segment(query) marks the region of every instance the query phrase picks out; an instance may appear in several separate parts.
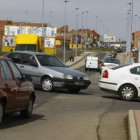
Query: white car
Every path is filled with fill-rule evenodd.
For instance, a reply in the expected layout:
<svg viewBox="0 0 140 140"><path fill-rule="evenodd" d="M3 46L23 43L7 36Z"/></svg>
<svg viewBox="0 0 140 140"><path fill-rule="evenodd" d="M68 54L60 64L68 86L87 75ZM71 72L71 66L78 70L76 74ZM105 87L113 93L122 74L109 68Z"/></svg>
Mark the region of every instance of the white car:
<svg viewBox="0 0 140 140"><path fill-rule="evenodd" d="M102 73L102 71L106 69L111 68L118 66L120 66L121 65L120 60L119 60L115 58L106 58L100 65L100 73Z"/></svg>
<svg viewBox="0 0 140 140"><path fill-rule="evenodd" d="M101 77L99 80L99 86L101 89L105 89L106 91L111 90L109 91L114 91L119 95L122 100L132 100L136 98L136 97L140 97L140 63L133 63L135 64L127 65L126 65L115 67L111 69L107 69L102 72Z"/></svg>

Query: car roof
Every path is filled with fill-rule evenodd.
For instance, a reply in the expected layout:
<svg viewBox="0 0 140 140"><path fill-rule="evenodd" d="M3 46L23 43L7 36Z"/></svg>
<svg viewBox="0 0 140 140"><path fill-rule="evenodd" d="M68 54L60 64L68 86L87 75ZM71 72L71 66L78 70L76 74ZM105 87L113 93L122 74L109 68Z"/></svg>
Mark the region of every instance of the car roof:
<svg viewBox="0 0 140 140"><path fill-rule="evenodd" d="M1 59L4 60L2 59L7 60L12 60L10 58L2 56L0 56L0 61Z"/></svg>
<svg viewBox="0 0 140 140"><path fill-rule="evenodd" d="M108 58L108 57L103 60L107 60L106 59L116 60L121 61L119 59L115 58Z"/></svg>
<svg viewBox="0 0 140 140"><path fill-rule="evenodd" d="M51 55L49 54L44 53L40 52L36 52L26 51L14 51L11 53L15 52L13 53L21 53L26 54L39 55L39 54L42 55ZM53 55L52 54L52 56L53 56Z"/></svg>
<svg viewBox="0 0 140 140"><path fill-rule="evenodd" d="M115 68L119 69L118 68L122 69L120 68L125 69L130 69L135 67L140 66L140 63L132 63L134 64L129 64L123 65L119 67L113 68L111 69L117 69Z"/></svg>

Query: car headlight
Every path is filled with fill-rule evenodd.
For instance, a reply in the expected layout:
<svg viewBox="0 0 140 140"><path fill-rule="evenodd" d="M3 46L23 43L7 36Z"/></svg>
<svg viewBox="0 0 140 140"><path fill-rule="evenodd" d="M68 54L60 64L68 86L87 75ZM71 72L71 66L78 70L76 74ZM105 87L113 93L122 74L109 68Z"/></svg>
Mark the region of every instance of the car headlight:
<svg viewBox="0 0 140 140"><path fill-rule="evenodd" d="M74 78L70 75L66 75L65 78L68 79L72 79Z"/></svg>
<svg viewBox="0 0 140 140"><path fill-rule="evenodd" d="M90 80L88 76L86 76L82 78L85 80Z"/></svg>
<svg viewBox="0 0 140 140"><path fill-rule="evenodd" d="M72 79L74 78L70 75L61 75L61 78L64 79Z"/></svg>

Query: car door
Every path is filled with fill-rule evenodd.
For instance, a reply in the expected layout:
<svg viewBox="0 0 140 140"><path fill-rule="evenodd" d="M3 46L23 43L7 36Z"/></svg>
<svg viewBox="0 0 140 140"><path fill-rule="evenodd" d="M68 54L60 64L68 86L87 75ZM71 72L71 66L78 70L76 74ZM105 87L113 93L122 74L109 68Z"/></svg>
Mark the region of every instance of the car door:
<svg viewBox="0 0 140 140"><path fill-rule="evenodd" d="M26 78L34 84L39 84L40 82L41 75L40 72L39 66L34 56L30 54L24 54L23 58L19 67L23 75L27 77Z"/></svg>
<svg viewBox="0 0 140 140"><path fill-rule="evenodd" d="M140 66L136 66L136 67L130 69L130 75L133 80L133 81L139 90L140 92Z"/></svg>
<svg viewBox="0 0 140 140"><path fill-rule="evenodd" d="M18 101L16 97L18 92L18 85L17 85L15 80L14 80L12 72L7 62L5 61L7 60L0 60L1 68L1 74L2 80L0 86L1 84L1 88L7 95L7 103L6 110L10 110L15 109L18 107Z"/></svg>
<svg viewBox="0 0 140 140"><path fill-rule="evenodd" d="M18 89L17 93L16 98L18 102L18 107L23 108L21 107L25 107L28 103L28 101L30 97L30 88L32 88L28 85L28 81L27 83L23 78L22 74L21 73L17 67L12 61L8 60L8 62L10 66L13 73L14 79L18 87Z"/></svg>

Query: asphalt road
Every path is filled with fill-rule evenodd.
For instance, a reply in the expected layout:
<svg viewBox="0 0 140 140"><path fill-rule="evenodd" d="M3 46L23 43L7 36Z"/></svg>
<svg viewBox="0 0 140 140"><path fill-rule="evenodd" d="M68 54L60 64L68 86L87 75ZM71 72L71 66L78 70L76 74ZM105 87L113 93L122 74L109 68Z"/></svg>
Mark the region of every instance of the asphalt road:
<svg viewBox="0 0 140 140"><path fill-rule="evenodd" d="M86 73L89 75L92 83L87 89L81 90L79 94L72 94L67 91L68 90L60 89L50 93L44 92L43 93L40 89L36 89L36 93L37 99L35 103L33 115L30 119L24 119L20 117L19 113L9 116L5 116L4 121L0 127L0 140L20 140L24 139L29 140L33 139L36 140L93 140L128 140L128 131L127 122L128 110L135 109L133 110L140 109L139 104L140 100L138 98L133 102L128 102L120 100L118 96L110 93L106 93L102 91L98 88L98 81L100 77L99 72L93 71L87 71ZM76 69L83 72L84 72L84 60L82 60L83 65ZM103 59L107 54L101 53L96 55Z"/></svg>

